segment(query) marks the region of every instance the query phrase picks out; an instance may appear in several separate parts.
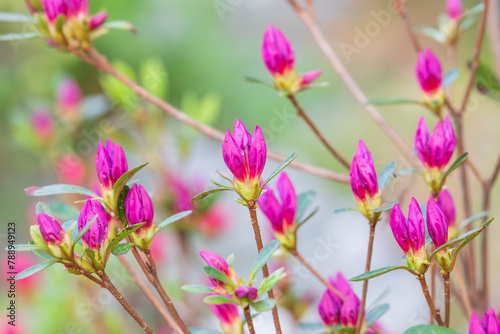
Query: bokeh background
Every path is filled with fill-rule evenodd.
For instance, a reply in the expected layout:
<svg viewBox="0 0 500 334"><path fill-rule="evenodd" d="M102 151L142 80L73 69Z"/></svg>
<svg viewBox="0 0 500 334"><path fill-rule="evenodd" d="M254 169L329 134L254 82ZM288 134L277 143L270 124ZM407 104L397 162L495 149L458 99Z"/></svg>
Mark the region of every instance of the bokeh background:
<svg viewBox="0 0 500 334"><path fill-rule="evenodd" d="M109 20L128 20L141 32L137 37L125 31L114 31L96 41L94 46L126 73L147 85L148 77L153 79L150 89L170 103L223 131L233 126L236 117L251 129L258 124L264 129L269 149L287 155L300 148L300 161L346 173L312 135L290 104L269 87L244 81L244 75L271 81L259 55L262 35L271 22L288 36L294 47L297 71L324 69L321 81L329 82L329 87L302 92L298 99L329 140L347 157L352 157L359 139L363 139L372 152L378 172L390 161L396 161L398 171L410 166L349 93L286 1L244 0L168 1L148 1L91 0L91 13L104 9L110 13ZM209 179L218 179L216 170L228 173L222 159L219 143L200 135L138 99L123 87L74 56L55 52L41 40L0 44L0 212L2 244L5 240L7 221L17 222L17 243L26 243L30 224L35 223L34 206L37 200L26 195L23 188L70 181L91 188L96 184L94 157L99 140L111 139L125 148L131 167L147 161L151 164L137 176L155 198L157 223L184 205L185 199L210 186ZM329 41L369 97L394 97L421 98L414 74L415 55L399 17L388 12L390 0L327 1L317 0L318 19ZM247 275L256 251L246 210L235 203L233 194L219 197L193 218L167 230L155 242L164 284L192 326L218 328L217 322L199 296L183 295L178 288L182 285L203 283L197 251L204 249L227 255L235 252L237 273ZM79 277L68 275L60 266L55 266L23 282L17 282L18 333L138 333L139 329L112 298ZM299 233L299 250L325 277L341 271L347 278L362 273L364 266L369 225L356 213L332 215L334 209L356 205L349 186L321 179L289 168L288 172L299 192L315 190L320 211ZM380 321L388 333L401 333L405 328L427 322L427 306L413 277L404 272L395 272L369 282L368 307L390 302L391 308ZM483 173L490 173L498 154L499 103L474 91L466 123L467 149ZM294 324L294 312L301 315L300 322L320 322L316 309L323 287L292 259L275 260L275 265L286 264L299 310L281 310L286 333L306 333ZM427 110L417 106L380 107L383 114L408 143L412 143L418 118L423 114L432 127L436 120ZM163 334L163 322L117 262L111 261L111 276L123 285L123 292L150 324ZM411 174L394 179L383 195L386 201L398 199L406 206L413 195L421 202L427 201L427 190L420 177ZM373 268L404 263L385 218L377 228ZM458 49L457 66L460 72L454 92L458 104L465 88L475 35L475 26L462 36ZM445 0L408 1L414 24L436 26L438 15L443 13ZM63 110L57 97L62 81L72 77L81 87L83 99L74 110ZM46 110L55 121L50 138L40 139L33 129L33 115ZM494 278L500 274L498 258L491 256L492 307L500 305L500 290ZM0 11L26 13L24 2L2 0ZM463 218L460 189L455 176L448 185L456 199L460 222ZM33 31L29 25L0 23L0 33ZM452 320L455 328L465 330L468 321L455 305ZM257 331L272 333L270 314L256 320ZM446 55L442 46L427 38L422 38L423 43L433 49L445 63ZM493 66L493 54L487 37L481 60ZM473 182L474 213L481 211L479 189ZM24 266L39 259L18 255L18 266ZM492 215L498 214L498 192L495 188L492 204ZM357 49L350 57L342 53L342 42ZM500 232L500 228L493 222L489 233L492 241ZM269 161L264 174L270 173L277 163ZM499 252L498 243L490 242L492 254ZM464 8L474 7L477 1L464 1ZM57 199L70 203L79 199L66 197ZM360 294L362 283L357 283L352 286ZM0 299L7 306L6 293L2 292ZM2 271L6 262L2 245ZM390 13L380 22L381 12Z"/></svg>

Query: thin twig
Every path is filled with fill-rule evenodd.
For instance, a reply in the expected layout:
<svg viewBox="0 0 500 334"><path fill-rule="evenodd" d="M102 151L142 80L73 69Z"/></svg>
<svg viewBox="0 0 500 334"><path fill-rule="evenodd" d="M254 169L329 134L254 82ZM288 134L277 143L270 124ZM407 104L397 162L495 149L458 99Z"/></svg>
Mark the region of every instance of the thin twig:
<svg viewBox="0 0 500 334"><path fill-rule="evenodd" d="M260 229L257 218L256 208L254 202L248 202L248 208L250 215L252 225L257 246L259 254L263 248L262 239ZM272 310L273 319L275 328L277 334L282 334L281 326L278 313L277 304ZM265 280L269 275L269 271L266 263L262 268L263 275ZM274 293L272 289L268 291L268 296L270 299L274 299Z"/></svg>
<svg viewBox="0 0 500 334"><path fill-rule="evenodd" d="M432 299L429 293L429 289L426 282L424 274L418 276L416 277L419 281L425 298L428 304L432 317L436 319L438 325L443 326L443 322L440 315L437 312L435 307L432 301Z"/></svg>
<svg viewBox="0 0 500 334"><path fill-rule="evenodd" d="M441 276L443 276L444 284L445 308L445 327L449 327L450 321L450 277L449 273L446 273Z"/></svg>
<svg viewBox="0 0 500 334"><path fill-rule="evenodd" d="M317 137L330 152L340 163L348 169L350 168L350 164L326 139L321 132L316 126L305 112L301 105L299 104L294 95L288 95L287 98L289 99L296 109L299 117L301 117L311 129Z"/></svg>
<svg viewBox="0 0 500 334"><path fill-rule="evenodd" d="M361 334L361 328L363 323L365 310L366 300L368 288L368 280L363 281L363 290L362 295L359 312L356 325L356 334ZM370 231L368 245L366 264L365 269L365 273L370 271L374 240L376 223L370 223Z"/></svg>
<svg viewBox="0 0 500 334"><path fill-rule="evenodd" d="M433 304L435 305L436 301L436 269L437 265L435 261L433 261L430 266L431 286L431 296ZM431 324L435 323L434 322L434 319L431 312L430 323Z"/></svg>
<svg viewBox="0 0 500 334"><path fill-rule="evenodd" d="M94 49L89 49L88 55L77 52L73 53L83 60L101 71L109 73L133 90L140 97L154 105L179 121L193 128L199 132L218 141L223 141L225 135L217 130L207 125L194 120L184 113L161 99L153 95L134 81L129 78L112 66L105 57L100 54ZM338 173L311 165L294 161L289 165L292 167L320 177L343 183L349 183L349 176L344 174ZM279 154L268 151L268 157L272 159L281 162L287 158Z"/></svg>
<svg viewBox="0 0 500 334"><path fill-rule="evenodd" d="M250 309L248 306L244 308L244 314L247 326L250 334L255 334L255 330L254 327L253 322L250 311Z"/></svg>
<svg viewBox="0 0 500 334"><path fill-rule="evenodd" d="M386 135L390 138L393 143L412 165L417 170L422 171L423 167L419 160L415 157L411 148L387 122L375 106L368 103L368 98L350 74L342 63L339 57L328 42L322 32L313 19L295 0L288 0L298 16L304 23L310 32L314 39L333 67L341 79L354 97L363 107Z"/></svg>
<svg viewBox="0 0 500 334"><path fill-rule="evenodd" d="M472 313L472 309L468 292L461 273L459 268L458 267L458 261L455 265L455 268L453 272L455 273L459 285L460 293L461 299L462 297L463 304L467 313L467 318L469 319L470 318Z"/></svg>
<svg viewBox="0 0 500 334"><path fill-rule="evenodd" d="M400 15L403 19L405 23L406 29L408 30L408 34L412 43L414 48L418 51L422 51L423 50L421 45L416 35L412 24L407 12L406 1L407 0L395 0L395 3L397 8Z"/></svg>
<svg viewBox="0 0 500 334"><path fill-rule="evenodd" d="M499 17L500 13L499 14L500 9L499 7L498 0L490 0L490 9L488 12L488 17L487 19L489 35L490 39L490 43L494 52L495 56L494 58L496 62L495 71L497 78L500 78L500 21Z"/></svg>

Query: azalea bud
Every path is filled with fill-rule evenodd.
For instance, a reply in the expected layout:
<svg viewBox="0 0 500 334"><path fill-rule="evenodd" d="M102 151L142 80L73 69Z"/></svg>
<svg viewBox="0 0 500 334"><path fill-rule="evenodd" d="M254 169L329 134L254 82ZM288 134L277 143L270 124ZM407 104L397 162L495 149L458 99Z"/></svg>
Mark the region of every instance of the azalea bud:
<svg viewBox="0 0 500 334"><path fill-rule="evenodd" d="M74 79L68 78L62 80L59 85L57 96L57 102L58 108L62 114L71 114L78 110L80 104L82 99L82 92L80 86Z"/></svg>
<svg viewBox="0 0 500 334"><path fill-rule="evenodd" d="M65 233L64 229L61 226L57 221L57 220L50 216L42 212L37 215L37 220L40 227L40 231L46 243L51 243L60 244L63 240Z"/></svg>
<svg viewBox="0 0 500 334"><path fill-rule="evenodd" d="M259 206L268 219L270 220L272 229L276 237L286 249L292 250L295 249L295 231L296 227L295 220L295 215L297 204L296 194L292 184L287 175L283 172L279 177L277 183L277 189L282 203L279 203L274 194L273 190L268 188L260 197L258 201Z"/></svg>
<svg viewBox="0 0 500 334"><path fill-rule="evenodd" d="M101 140L99 144L96 156L96 166L98 177L102 187L105 189L113 189L115 183L128 169L128 165L126 157L123 150L120 145L114 144L111 140L107 140L106 148Z"/></svg>
<svg viewBox="0 0 500 334"><path fill-rule="evenodd" d="M235 295L240 299L246 299L250 301L255 300L258 296L258 291L256 288L248 286L239 286L235 291Z"/></svg>
<svg viewBox="0 0 500 334"><path fill-rule="evenodd" d="M90 18L89 27L92 30L96 29L102 25L103 25L106 20L108 16L108 14L107 12L103 12L95 15Z"/></svg>
<svg viewBox="0 0 500 334"><path fill-rule="evenodd" d="M212 311L219 320L221 322L221 326L225 334L243 334L243 323L239 314L238 310L238 306L232 303L216 304L209 304Z"/></svg>
<svg viewBox="0 0 500 334"><path fill-rule="evenodd" d="M48 110L44 109L41 109L34 111L31 117L31 124L38 138L43 142L45 142L52 138L54 134L54 122L52 117Z"/></svg>
<svg viewBox="0 0 500 334"><path fill-rule="evenodd" d="M323 71L321 70L316 70L308 72L307 72L302 75L300 79L301 81L301 86L303 87L307 86L313 82L321 75Z"/></svg>
<svg viewBox="0 0 500 334"><path fill-rule="evenodd" d="M419 52L416 68L416 75L424 95L424 101L426 105L438 115L441 113L441 109L444 103L444 94L442 86L442 79L443 77L441 65L439 60L430 49L425 49L425 52Z"/></svg>
<svg viewBox="0 0 500 334"><path fill-rule="evenodd" d="M500 321L497 317L493 308L490 307L487 313L484 314L480 323L477 313L473 312L470 319L469 330L469 334L500 334Z"/></svg>
<svg viewBox="0 0 500 334"><path fill-rule="evenodd" d="M447 0L446 5L447 15L448 13L449 18L453 20L454 21L459 21L462 15L462 5L461 0Z"/></svg>
<svg viewBox="0 0 500 334"><path fill-rule="evenodd" d="M360 306L360 301L358 297L354 293L350 293L345 299L340 311L341 324L346 327L355 327L357 322Z"/></svg>
<svg viewBox="0 0 500 334"><path fill-rule="evenodd" d="M124 204L126 217L129 224L132 225L145 223L143 226L136 230L132 236L132 239L136 245L143 249L149 249L154 233L154 227L152 223L154 212L152 200L142 185L134 184L128 193Z"/></svg>
<svg viewBox="0 0 500 334"><path fill-rule="evenodd" d="M392 230L394 236L399 246L400 246L404 253L409 253L411 245L409 240L406 222L406 219L400 208L399 203L396 203L391 211L390 220L390 226Z"/></svg>
<svg viewBox="0 0 500 334"><path fill-rule="evenodd" d="M456 211L453 199L450 192L446 189L443 189L443 190L439 192L438 197L437 203L440 207L445 215L448 222L448 226L450 227L455 225L456 219Z"/></svg>
<svg viewBox="0 0 500 334"><path fill-rule="evenodd" d="M338 272L335 279L329 278L329 283L334 287L344 296L346 296L352 292L353 292L352 288L341 272Z"/></svg>
<svg viewBox="0 0 500 334"><path fill-rule="evenodd" d="M261 182L260 177L263 171L266 161L267 153L266 145L262 131L260 127L256 126L253 138L240 120L236 120L234 130L234 136L227 130L222 147L224 161L234 177L233 185L242 198L248 201L253 200L257 200L260 190Z"/></svg>
<svg viewBox="0 0 500 334"><path fill-rule="evenodd" d="M441 209L437 203L431 198L427 203L427 226L429 234L436 248L440 247L448 241L448 223L446 217Z"/></svg>
<svg viewBox="0 0 500 334"><path fill-rule="evenodd" d="M238 278L235 273L232 267L230 267L228 263L218 254L202 250L198 253L202 258L209 266L219 270L220 271L230 278L233 282L237 282ZM226 284L210 277L209 278L214 287L224 289Z"/></svg>
<svg viewBox="0 0 500 334"><path fill-rule="evenodd" d="M107 244L108 230L108 222L106 216L105 210L100 202L87 199L84 204L78 218L78 230L82 231L87 224L97 215L96 219L94 221L86 233L83 235L82 240L84 247L93 249L94 250L100 250L103 245Z"/></svg>
<svg viewBox="0 0 500 334"><path fill-rule="evenodd" d="M331 290L327 289L323 294L321 299L318 305L318 312L325 326L329 327L340 324L340 313L343 303L342 299L333 292Z"/></svg>

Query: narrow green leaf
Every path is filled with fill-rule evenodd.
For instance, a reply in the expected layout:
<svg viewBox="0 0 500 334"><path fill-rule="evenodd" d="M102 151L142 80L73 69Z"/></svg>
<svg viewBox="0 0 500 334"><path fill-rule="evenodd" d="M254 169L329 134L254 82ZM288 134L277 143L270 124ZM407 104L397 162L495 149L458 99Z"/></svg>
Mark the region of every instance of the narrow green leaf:
<svg viewBox="0 0 500 334"><path fill-rule="evenodd" d="M466 219L459 225L459 229L463 229L464 228L473 222L480 219L485 217L488 215L488 211L483 211L472 215Z"/></svg>
<svg viewBox="0 0 500 334"><path fill-rule="evenodd" d="M441 184L445 184L444 183L448 175L466 161L467 157L468 157L468 153L466 152L457 158L444 174L441 179Z"/></svg>
<svg viewBox="0 0 500 334"><path fill-rule="evenodd" d="M48 206L57 217L64 221L75 220L77 220L79 215L79 210L72 206L62 202L58 201L52 201L47 204Z"/></svg>
<svg viewBox="0 0 500 334"><path fill-rule="evenodd" d="M204 301L205 303L217 305L217 304L234 303L235 303L234 299L231 299L231 298L219 295L213 295L205 298Z"/></svg>
<svg viewBox="0 0 500 334"><path fill-rule="evenodd" d="M333 211L333 214L338 214L348 212L355 211L359 211L358 209L354 208L339 208L341 209L337 209Z"/></svg>
<svg viewBox="0 0 500 334"><path fill-rule="evenodd" d="M41 214L39 213L44 213L48 215L53 218L55 217L54 213L48 205L42 202L38 202L35 209L36 215Z"/></svg>
<svg viewBox="0 0 500 334"><path fill-rule="evenodd" d="M6 34L0 35L0 41L10 41L27 40L32 39L39 38L43 37L38 33L8 33L10 34Z"/></svg>
<svg viewBox="0 0 500 334"><path fill-rule="evenodd" d="M267 278L262 281L261 285L258 290L258 295L261 295L268 292L270 290L277 284L278 284L280 280L286 276L284 272L284 268L280 268L274 272Z"/></svg>
<svg viewBox="0 0 500 334"><path fill-rule="evenodd" d="M98 267L102 267L102 265L96 261L96 255L93 249L89 248L85 248L85 250L84 251L87 257L94 266L100 268Z"/></svg>
<svg viewBox="0 0 500 334"><path fill-rule="evenodd" d="M365 104L374 105L387 105L406 104L417 104L421 105L422 103L421 101L409 99L401 98L380 98L378 99L372 99L368 100Z"/></svg>
<svg viewBox="0 0 500 334"><path fill-rule="evenodd" d="M226 260L226 261L230 267L233 267L234 266L235 254L232 254L228 256Z"/></svg>
<svg viewBox="0 0 500 334"><path fill-rule="evenodd" d="M211 194L223 191L231 191L234 189L222 188L216 188L214 189L208 190L201 193L192 198L191 203L194 204Z"/></svg>
<svg viewBox="0 0 500 334"><path fill-rule="evenodd" d="M307 209L313 202L316 196L316 192L312 191L308 191L300 194L297 197L297 205L295 217L296 221L300 222L303 218Z"/></svg>
<svg viewBox="0 0 500 334"><path fill-rule="evenodd" d="M398 201L393 201L386 203L379 207L371 210L369 211L373 212L381 212L391 210L397 202Z"/></svg>
<svg viewBox="0 0 500 334"><path fill-rule="evenodd" d="M138 35L138 31L131 23L124 21L111 21L104 24L103 23L103 27L110 29L114 29L123 30L129 31L136 35Z"/></svg>
<svg viewBox="0 0 500 334"><path fill-rule="evenodd" d="M46 249L42 247L37 245L25 244L16 244L18 245L14 245L15 249L15 251L32 251L39 250L43 250Z"/></svg>
<svg viewBox="0 0 500 334"><path fill-rule="evenodd" d="M51 260L53 261L49 261L38 264L28 268L23 271L15 276L15 280L20 280L24 278L28 277L32 275L49 267L58 262L57 260Z"/></svg>
<svg viewBox="0 0 500 334"><path fill-rule="evenodd" d="M270 310L274 308L276 304L274 300L272 299L267 299L251 304L252 308L256 311L262 313L260 312L265 312Z"/></svg>
<svg viewBox="0 0 500 334"><path fill-rule="evenodd" d="M325 325L322 323L299 323L299 325L298 325L300 329L310 332L312 332L315 334L320 332L317 331L324 331L325 329Z"/></svg>
<svg viewBox="0 0 500 334"><path fill-rule="evenodd" d="M95 215L87 224L76 236L72 241L72 245L71 254L73 251L75 246L78 242L89 229L93 223L97 218L97 215Z"/></svg>
<svg viewBox="0 0 500 334"><path fill-rule="evenodd" d="M268 82L266 82L257 78L252 77L248 76L244 76L244 80L253 83L262 84L270 87L275 88L274 84L272 84Z"/></svg>
<svg viewBox="0 0 500 334"><path fill-rule="evenodd" d="M202 266L202 271L207 275L214 279L215 279L229 285L234 286L234 282L231 281L224 273L217 269L209 266L204 266L203 268Z"/></svg>
<svg viewBox="0 0 500 334"><path fill-rule="evenodd" d="M55 258L45 252L45 250L33 250L33 253L42 258L48 260L56 260ZM29 245L36 245L33 240L30 240L28 241Z"/></svg>
<svg viewBox="0 0 500 334"><path fill-rule="evenodd" d="M297 225L298 227L302 226L310 219L319 211L319 207L316 207L310 214L301 221L297 221Z"/></svg>
<svg viewBox="0 0 500 334"><path fill-rule="evenodd" d="M182 290L193 293L211 293L214 291L210 287L202 285L185 285L181 287Z"/></svg>
<svg viewBox="0 0 500 334"><path fill-rule="evenodd" d="M455 82L458 77L459 73L458 69L454 68L450 70L444 75L442 84L445 89L450 86L453 82Z"/></svg>
<svg viewBox="0 0 500 334"><path fill-rule="evenodd" d="M407 168L402 170L397 174L400 176L402 176L408 174L417 174L418 176L419 172L416 169L412 168Z"/></svg>
<svg viewBox="0 0 500 334"><path fill-rule="evenodd" d="M367 273L364 273L353 278L349 279L349 281L362 281L376 277L380 276L384 274L395 270L402 269L406 270L410 272L411 272L408 267L404 266L389 266L391 267L386 267L371 271Z"/></svg>
<svg viewBox="0 0 500 334"><path fill-rule="evenodd" d="M443 327L436 325L419 325L410 328L403 332L403 334L459 334L459 333L451 329L444 327Z"/></svg>
<svg viewBox="0 0 500 334"><path fill-rule="evenodd" d="M106 254L110 251L123 240L127 237L145 224L146 223L141 223L139 224L131 225L127 227L118 233L110 242L106 250Z"/></svg>
<svg viewBox="0 0 500 334"><path fill-rule="evenodd" d="M134 243L124 243L116 245L112 250L112 253L115 255L122 255L127 253L134 245Z"/></svg>
<svg viewBox="0 0 500 334"><path fill-rule="evenodd" d="M479 3L479 4L473 7L467 11L463 14L463 17L467 17L474 16L481 13L484 9L484 3Z"/></svg>
<svg viewBox="0 0 500 334"><path fill-rule="evenodd" d="M0 12L0 21L5 22L29 22L33 23L35 19L31 16L19 13Z"/></svg>
<svg viewBox="0 0 500 334"><path fill-rule="evenodd" d="M261 187L264 188L267 183L268 183L284 169L297 157L300 151L296 151L293 153L275 169L268 178L262 185Z"/></svg>
<svg viewBox="0 0 500 334"><path fill-rule="evenodd" d="M383 191L390 180L394 175L394 171L396 166L396 164L394 161L390 161L384 168L380 174L378 178L378 184L381 191Z"/></svg>
<svg viewBox="0 0 500 334"><path fill-rule="evenodd" d="M192 334L221 334L220 332L212 329L202 328L190 327L188 328L191 333Z"/></svg>
<svg viewBox="0 0 500 334"><path fill-rule="evenodd" d="M30 196L44 196L64 194L79 194L86 195L92 197L99 197L95 193L85 188L78 186L66 184L55 184L42 187L30 187L25 189L26 194Z"/></svg>
<svg viewBox="0 0 500 334"><path fill-rule="evenodd" d="M429 37L433 39L439 43L444 43L446 40L446 35L441 31L431 27L422 26L418 27L414 27L414 32L419 33Z"/></svg>
<svg viewBox="0 0 500 334"><path fill-rule="evenodd" d="M252 282L255 276L269 260L273 254L278 248L280 244L278 240L273 240L264 247L259 254L254 262L252 266L250 275L249 282Z"/></svg>
<svg viewBox="0 0 500 334"><path fill-rule="evenodd" d="M366 320L368 327L381 317L389 310L390 306L389 304L385 303L386 304L381 304L376 306L369 311L368 312L366 316Z"/></svg>
<svg viewBox="0 0 500 334"><path fill-rule="evenodd" d="M119 195L117 202L117 211L118 217L123 223L126 228L129 224L128 221L126 217L125 208L125 201L129 191L130 191L130 186L129 188L126 184L122 189Z"/></svg>
<svg viewBox="0 0 500 334"><path fill-rule="evenodd" d="M118 196L123 188L126 184L134 175L148 164L149 163L146 163L139 166L132 169L132 170L128 171L121 176L116 182L114 188L114 198L118 199Z"/></svg>
<svg viewBox="0 0 500 334"><path fill-rule="evenodd" d="M188 210L176 214L168 218L163 221L156 227L156 231L158 231L170 224L171 224L184 218L192 213L192 210Z"/></svg>

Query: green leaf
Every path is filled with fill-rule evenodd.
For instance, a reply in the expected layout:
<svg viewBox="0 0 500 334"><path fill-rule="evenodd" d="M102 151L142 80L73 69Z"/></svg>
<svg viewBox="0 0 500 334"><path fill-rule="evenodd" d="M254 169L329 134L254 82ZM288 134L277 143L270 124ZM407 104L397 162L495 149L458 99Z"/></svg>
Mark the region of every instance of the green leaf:
<svg viewBox="0 0 500 334"><path fill-rule="evenodd" d="M0 35L0 41L10 41L27 40L32 39L39 38L43 37L38 33L8 33L10 34L6 34Z"/></svg>
<svg viewBox="0 0 500 334"><path fill-rule="evenodd" d="M443 88L447 88L454 82L455 82L458 77L459 73L458 69L454 68L450 70L444 75L442 83Z"/></svg>
<svg viewBox="0 0 500 334"><path fill-rule="evenodd" d="M266 299L255 303L251 304L252 307L255 311L260 312L265 312L270 310L274 308L276 304L276 302L272 299Z"/></svg>
<svg viewBox="0 0 500 334"><path fill-rule="evenodd" d="M208 266L204 266L203 268L202 266L202 271L207 275L214 279L215 279L229 285L234 286L234 282L231 281L228 276L227 276L221 271L215 268Z"/></svg>
<svg viewBox="0 0 500 334"><path fill-rule="evenodd" d="M271 174L266 181L262 184L261 188L263 189L267 183L268 183L284 169L297 157L300 151L296 151L291 155L276 168Z"/></svg>
<svg viewBox="0 0 500 334"><path fill-rule="evenodd" d="M211 293L213 292L212 288L207 286L201 285L185 285L181 287L182 290L193 293Z"/></svg>
<svg viewBox="0 0 500 334"><path fill-rule="evenodd" d="M235 254L232 254L228 256L226 260L226 261L230 267L233 267L234 266Z"/></svg>
<svg viewBox="0 0 500 334"><path fill-rule="evenodd" d="M466 152L457 158L444 174L441 179L441 184L445 184L444 183L448 175L466 161L467 157L468 157L468 153Z"/></svg>
<svg viewBox="0 0 500 334"><path fill-rule="evenodd" d="M325 325L322 323L299 323L299 328L306 331L314 333L315 334L320 332L317 331L324 331L325 329Z"/></svg>
<svg viewBox="0 0 500 334"><path fill-rule="evenodd" d="M30 196L44 196L64 194L79 194L86 195L92 197L99 197L95 193L85 188L79 186L64 184L53 184L55 185L50 185L42 187L30 187L25 189L26 194Z"/></svg>
<svg viewBox="0 0 500 334"><path fill-rule="evenodd" d="M273 254L278 248L280 244L278 240L273 240L264 247L259 254L254 262L252 266L249 281L250 284L253 281L255 276L269 260Z"/></svg>
<svg viewBox="0 0 500 334"><path fill-rule="evenodd" d="M16 252L21 251L32 251L38 250L42 250L46 249L42 247L37 245L25 244L16 244L18 245L14 245L15 249Z"/></svg>
<svg viewBox="0 0 500 334"><path fill-rule="evenodd" d="M70 253L74 253L73 252L75 246L83 236L89 229L93 223L97 218L97 215L95 215L86 225L76 236L72 241L72 248Z"/></svg>
<svg viewBox="0 0 500 334"><path fill-rule="evenodd" d="M443 327L436 325L419 325L410 328L403 332L403 334L459 334L459 333L451 329L444 327Z"/></svg>
<svg viewBox="0 0 500 334"><path fill-rule="evenodd" d="M125 227L129 225L126 215L125 208L125 201L129 191L130 191L130 186L129 188L126 184L122 189L117 200L117 211L118 217L123 223Z"/></svg>
<svg viewBox="0 0 500 334"><path fill-rule="evenodd" d="M80 211L74 207L65 203L58 201L54 201L47 204L48 206L57 217L64 221L75 220L77 220L79 215Z"/></svg>
<svg viewBox="0 0 500 334"><path fill-rule="evenodd" d="M222 100L221 96L214 92L209 92L203 96L200 96L194 92L190 91L183 94L182 99L181 109L190 116L196 120L202 123L207 124L213 124L216 120L221 112ZM191 131L195 136L196 131Z"/></svg>
<svg viewBox="0 0 500 334"><path fill-rule="evenodd" d="M258 295L261 295L267 292L273 288L280 280L286 276L284 272L284 268L280 268L274 272L268 277L262 281L261 285L258 290Z"/></svg>
<svg viewBox="0 0 500 334"><path fill-rule="evenodd" d="M297 222L301 222L304 216L307 209L313 202L316 196L316 192L312 191L308 191L308 192L301 193L297 198L297 206L296 210L295 219Z"/></svg>
<svg viewBox="0 0 500 334"><path fill-rule="evenodd" d="M408 99L402 98L380 98L378 99L370 99L364 104L375 105L386 105L407 104L416 104L420 105L424 104L421 101L417 100Z"/></svg>
<svg viewBox="0 0 500 334"><path fill-rule="evenodd" d="M367 313L366 318L367 325L369 326L372 324L381 317L389 310L390 306L390 305L386 303L384 304L378 305L373 308Z"/></svg>
<svg viewBox="0 0 500 334"><path fill-rule="evenodd" d="M141 79L142 86L148 90L152 94L161 99L166 100L168 91L168 75L164 64L161 58L155 56L147 59L141 63L140 71Z"/></svg>
<svg viewBox="0 0 500 334"><path fill-rule="evenodd" d="M29 22L33 23L34 22L34 18L32 16L19 13L0 12L0 21L5 22Z"/></svg>
<svg viewBox="0 0 500 334"><path fill-rule="evenodd" d="M112 253L115 255L122 255L127 253L134 245L134 243L124 243L116 245L112 250Z"/></svg>
<svg viewBox="0 0 500 334"><path fill-rule="evenodd" d="M106 250L105 254L106 254L110 251L123 240L129 236L131 234L141 227L145 224L145 222L139 224L131 225L127 227L118 233L110 242Z"/></svg>
<svg viewBox="0 0 500 334"><path fill-rule="evenodd" d="M338 214L348 212L355 211L359 211L359 209L353 208L339 208L341 209L337 209L333 211L333 214Z"/></svg>
<svg viewBox="0 0 500 334"><path fill-rule="evenodd" d="M310 214L301 221L298 221L297 224L298 227L302 226L304 224L311 218L319 211L319 207L316 207Z"/></svg>
<svg viewBox="0 0 500 334"><path fill-rule="evenodd" d="M484 9L484 3L479 3L479 4L464 12L462 16L463 17L467 17L474 16L481 13Z"/></svg>
<svg viewBox="0 0 500 334"><path fill-rule="evenodd" d="M201 193L192 198L191 203L194 204L211 194L223 191L227 191L232 190L234 189L222 188L217 188L209 190L208 190Z"/></svg>
<svg viewBox="0 0 500 334"><path fill-rule="evenodd" d="M444 43L446 40L446 35L441 31L437 29L430 27L422 26L418 26L413 28L416 33L419 33L429 37L435 40L439 43Z"/></svg>
<svg viewBox="0 0 500 334"><path fill-rule="evenodd" d="M101 86L111 102L124 111L131 112L136 110L139 104L139 99L136 93L128 86L111 75L103 72L99 79ZM125 62L121 60L114 60L112 63L113 67L132 80L137 81L134 70Z"/></svg>
<svg viewBox="0 0 500 334"><path fill-rule="evenodd" d="M84 252L92 264L94 264L95 267L100 268L102 267L102 264L97 261L96 260L96 255L93 249L89 248L85 248Z"/></svg>
<svg viewBox="0 0 500 334"><path fill-rule="evenodd" d="M275 85L271 83L267 82L264 81L257 78L252 77L248 76L244 76L244 80L249 82L251 83L255 83L265 85L273 88L274 90L275 86Z"/></svg>
<svg viewBox="0 0 500 334"><path fill-rule="evenodd" d="M390 161L384 168L380 174L378 178L378 184L381 191L383 191L390 180L394 175L394 172L396 164L394 161Z"/></svg>
<svg viewBox="0 0 500 334"><path fill-rule="evenodd" d="M396 200L394 201L393 201L386 203L379 207L374 209L370 210L372 212L376 212L374 213L381 212L391 210L397 202Z"/></svg>
<svg viewBox="0 0 500 334"><path fill-rule="evenodd" d="M23 271L15 276L15 280L20 280L24 278L28 277L32 275L49 267L58 262L57 260L51 260L53 261L49 261L38 264L28 268Z"/></svg>
<svg viewBox="0 0 500 334"><path fill-rule="evenodd" d="M228 297L219 295L213 295L205 298L204 297L204 302L209 304L213 304L215 305L220 304L231 303L235 303L234 299L232 299Z"/></svg>
<svg viewBox="0 0 500 334"><path fill-rule="evenodd" d="M35 212L36 210L36 215L41 214L39 213L44 213L48 215L53 218L55 217L54 213L48 205L42 202L38 202L36 205Z"/></svg>
<svg viewBox="0 0 500 334"><path fill-rule="evenodd" d="M212 329L202 328L188 327L190 328L188 328L191 333L192 334L221 334L220 332Z"/></svg>
<svg viewBox="0 0 500 334"><path fill-rule="evenodd" d="M132 170L128 171L121 176L116 182L114 188L114 198L118 199L118 195L122 192L121 191L129 180L139 171L147 165L149 163L146 163L139 166L132 169Z"/></svg>
<svg viewBox="0 0 500 334"><path fill-rule="evenodd" d="M103 24L102 27L104 27L108 29L113 29L124 30L129 31L136 35L138 35L138 31L131 23L124 21L110 21Z"/></svg>
<svg viewBox="0 0 500 334"><path fill-rule="evenodd" d="M485 217L488 215L488 211L483 211L472 215L463 221L459 226L459 230L464 228L473 222L480 219Z"/></svg>
<svg viewBox="0 0 500 334"><path fill-rule="evenodd" d="M192 210L188 210L176 214L168 218L163 221L156 227L156 231L160 230L168 225L178 221L184 218L192 213Z"/></svg>
<svg viewBox="0 0 500 334"><path fill-rule="evenodd" d="M48 260L56 260L55 258L45 252L45 250L33 250L33 253L42 258ZM30 240L28 241L29 245L36 245L33 240Z"/></svg>
<svg viewBox="0 0 500 334"><path fill-rule="evenodd" d="M397 174L400 176L402 176L408 174L417 174L418 176L419 172L416 169L412 168L407 168L402 170Z"/></svg>
<svg viewBox="0 0 500 334"><path fill-rule="evenodd" d="M404 266L389 266L391 267L386 267L375 270L365 273L364 273L353 278L352 278L348 280L353 282L357 281L362 281L380 276L384 274L395 270L402 269L406 270L410 272L411 272L408 267Z"/></svg>

